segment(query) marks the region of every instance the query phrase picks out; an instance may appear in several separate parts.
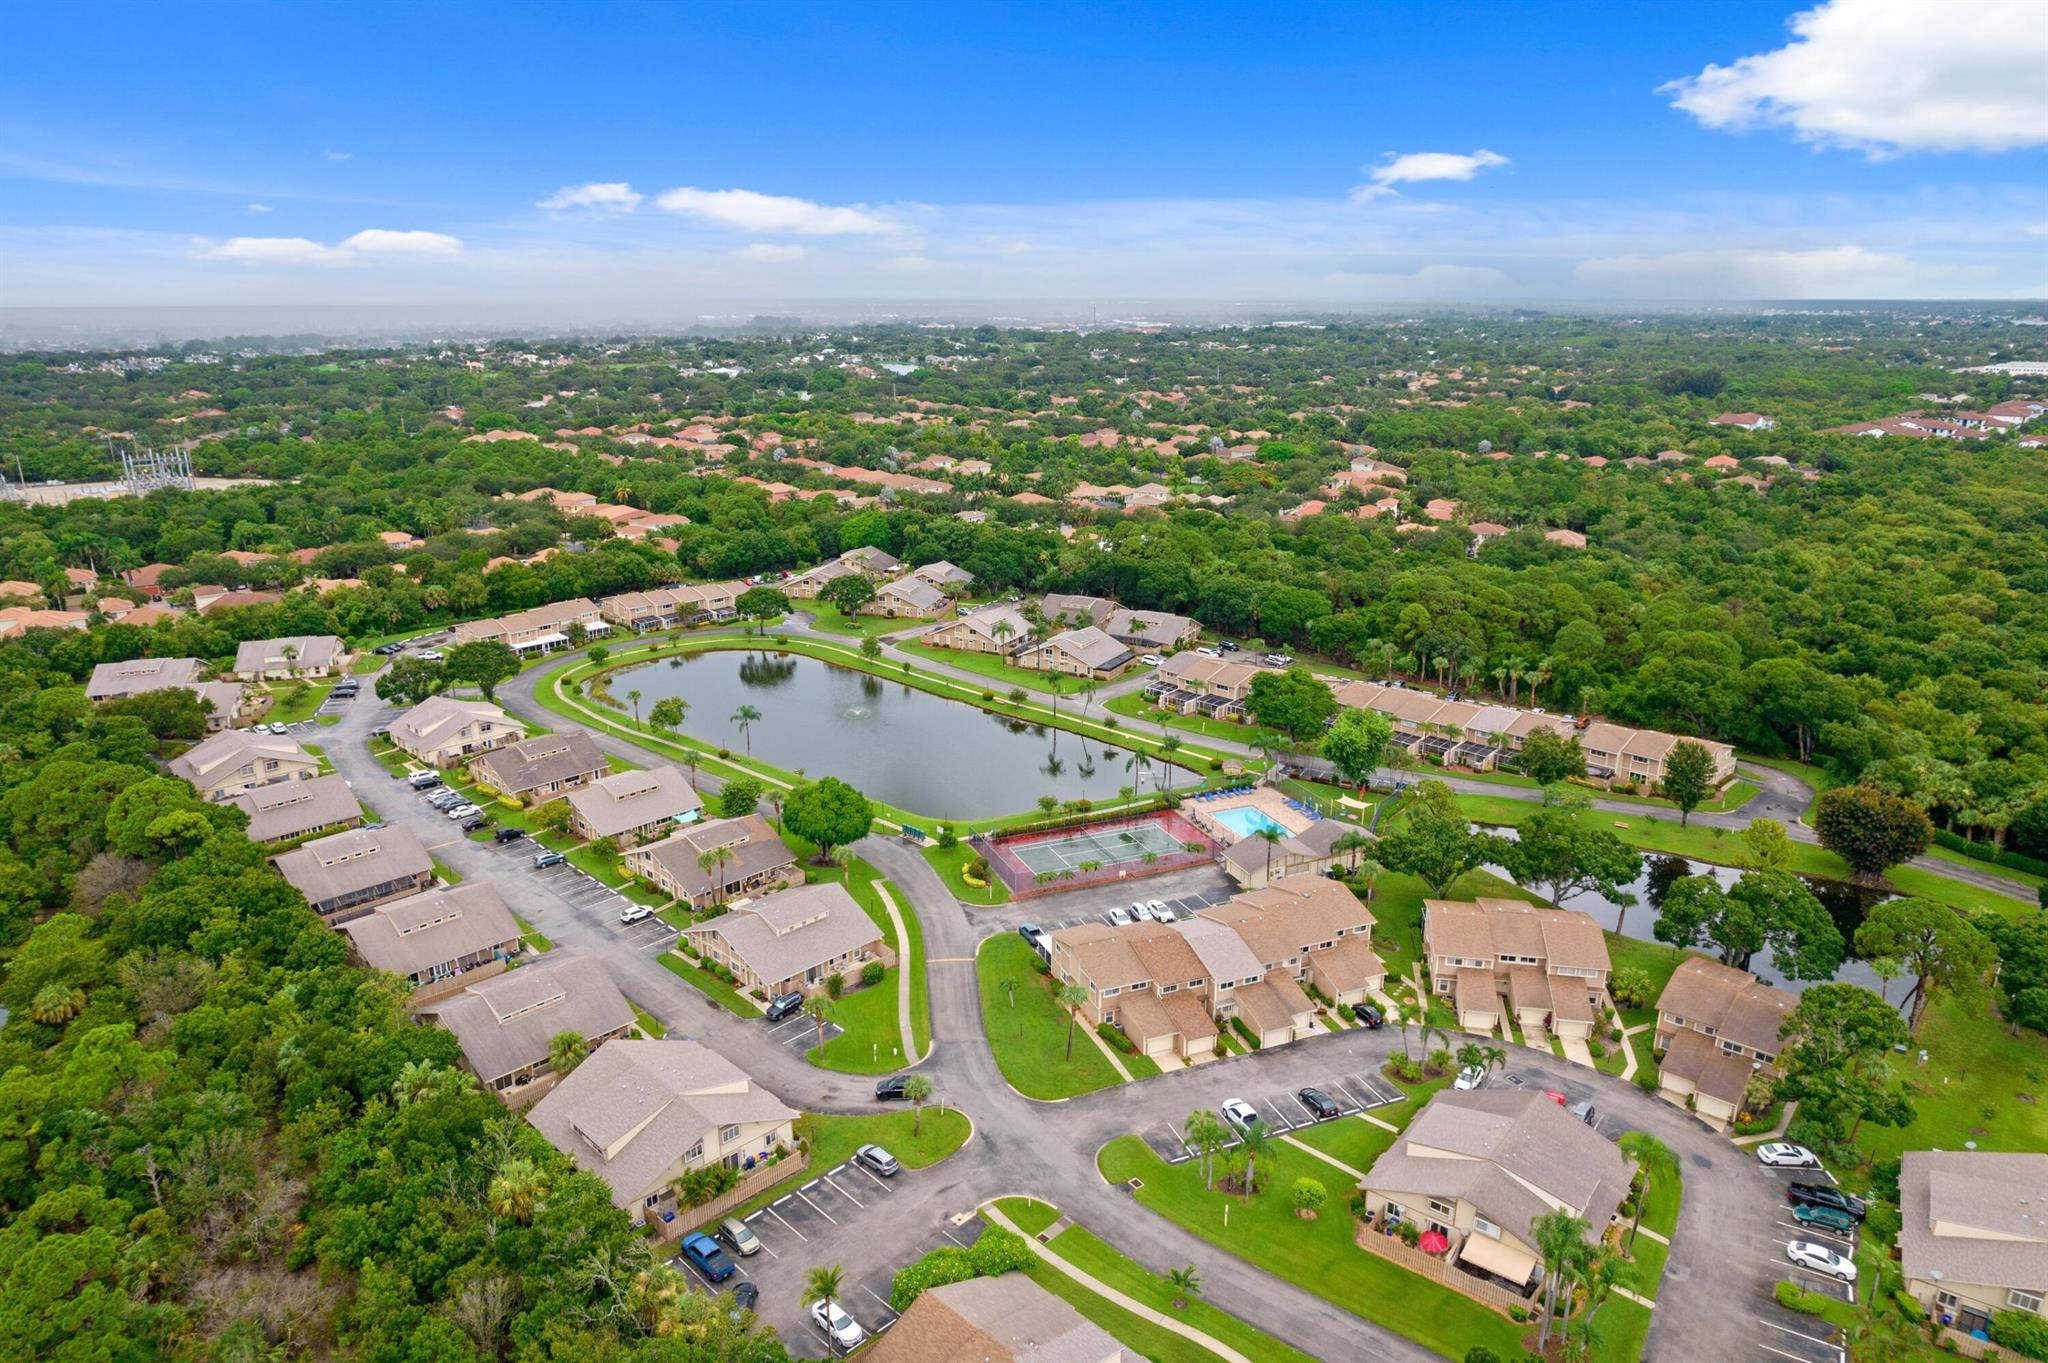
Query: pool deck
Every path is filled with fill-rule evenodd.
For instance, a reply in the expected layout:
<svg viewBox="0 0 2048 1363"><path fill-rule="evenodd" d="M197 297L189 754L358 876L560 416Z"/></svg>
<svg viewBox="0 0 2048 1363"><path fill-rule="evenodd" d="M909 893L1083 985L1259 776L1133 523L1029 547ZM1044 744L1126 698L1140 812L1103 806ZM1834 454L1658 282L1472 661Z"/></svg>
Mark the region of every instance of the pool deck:
<svg viewBox="0 0 2048 1363"><path fill-rule="evenodd" d="M1241 809L1256 810L1292 835L1302 833L1312 822L1306 815L1288 807L1285 795L1272 787L1259 787L1245 795L1212 802L1184 801L1180 811L1206 833L1226 845L1239 841L1241 836L1214 816Z"/></svg>

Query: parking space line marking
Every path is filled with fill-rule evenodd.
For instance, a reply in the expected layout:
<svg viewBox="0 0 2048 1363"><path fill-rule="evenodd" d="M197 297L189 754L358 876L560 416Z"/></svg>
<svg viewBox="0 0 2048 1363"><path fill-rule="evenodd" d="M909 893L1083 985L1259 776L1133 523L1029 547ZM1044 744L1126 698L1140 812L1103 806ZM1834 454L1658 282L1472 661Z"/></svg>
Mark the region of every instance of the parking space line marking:
<svg viewBox="0 0 2048 1363"><path fill-rule="evenodd" d="M863 1203L849 1193L835 1180L828 1176L823 1180L858 1207L864 1207Z"/></svg>
<svg viewBox="0 0 2048 1363"><path fill-rule="evenodd" d="M853 1167L866 1176L879 1188L886 1192L893 1191L887 1183L879 1178L864 1166L854 1164Z"/></svg>
<svg viewBox="0 0 2048 1363"><path fill-rule="evenodd" d="M967 1248L965 1242L961 1241L943 1228L941 1228L940 1232L942 1236L953 1243L953 1244L962 1248Z"/></svg>
<svg viewBox="0 0 2048 1363"><path fill-rule="evenodd" d="M1810 1341L1839 1352L1839 1346L1824 1338L1809 1335L1799 1331L1759 1318L1759 1323L1768 1327L1793 1336Z"/></svg>
<svg viewBox="0 0 2048 1363"><path fill-rule="evenodd" d="M785 1220L779 1213L775 1213L771 1207L768 1212L774 1216L777 1221L793 1234L797 1235L799 1239L807 1243L809 1238L798 1231ZM788 1201L787 1197L779 1199L777 1205L781 1202Z"/></svg>
<svg viewBox="0 0 2048 1363"><path fill-rule="evenodd" d="M802 1200L815 1211L836 1226L839 1224L836 1220L825 1213L800 1190L797 1195ZM815 1180L811 1186L815 1186Z"/></svg>

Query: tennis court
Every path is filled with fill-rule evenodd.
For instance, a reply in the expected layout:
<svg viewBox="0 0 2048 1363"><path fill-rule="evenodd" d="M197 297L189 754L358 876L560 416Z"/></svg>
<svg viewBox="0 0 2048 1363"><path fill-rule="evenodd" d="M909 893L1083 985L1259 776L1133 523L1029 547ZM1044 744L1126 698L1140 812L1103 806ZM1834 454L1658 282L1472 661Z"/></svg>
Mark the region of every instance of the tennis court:
<svg viewBox="0 0 2048 1363"><path fill-rule="evenodd" d="M1204 861L1213 854L1213 841L1179 813L1169 810L1109 823L975 841L993 868L1016 895L1035 890L1076 888L1095 881L1153 874Z"/></svg>

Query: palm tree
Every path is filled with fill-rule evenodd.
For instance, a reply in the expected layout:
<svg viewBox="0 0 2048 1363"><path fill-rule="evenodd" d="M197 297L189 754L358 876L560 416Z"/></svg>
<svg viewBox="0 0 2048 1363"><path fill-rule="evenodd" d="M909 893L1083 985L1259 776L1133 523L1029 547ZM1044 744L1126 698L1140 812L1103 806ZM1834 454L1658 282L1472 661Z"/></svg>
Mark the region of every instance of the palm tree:
<svg viewBox="0 0 2048 1363"><path fill-rule="evenodd" d="M750 728L752 724L762 718L761 712L750 704L741 704L730 718L739 728L746 743L747 756L751 756Z"/></svg>
<svg viewBox="0 0 2048 1363"><path fill-rule="evenodd" d="M629 701L633 704L636 725L640 724L640 702L643 694L637 689L632 689L627 693Z"/></svg>
<svg viewBox="0 0 2048 1363"><path fill-rule="evenodd" d="M1267 826L1256 829L1256 835L1264 845L1265 857L1264 873L1266 880L1270 881L1272 852L1274 847L1282 840L1283 833L1278 827Z"/></svg>
<svg viewBox="0 0 2048 1363"><path fill-rule="evenodd" d="M1152 761L1144 752L1134 749L1130 754L1125 764L1126 770L1136 772L1135 784L1141 789L1145 778L1152 766Z"/></svg>
<svg viewBox="0 0 2048 1363"><path fill-rule="evenodd" d="M1563 1210L1556 1210L1533 1219L1531 1237L1543 1258L1545 1270L1545 1302L1537 1352L1541 1353L1546 1348L1560 1285L1567 1273L1573 1256L1585 1246L1588 1226L1585 1221Z"/></svg>
<svg viewBox="0 0 2048 1363"><path fill-rule="evenodd" d="M904 1095L912 1103L914 1116L913 1131L914 1138L921 1133L921 1111L924 1104L932 1095L934 1086L932 1080L924 1074L913 1074L906 1079L904 1086Z"/></svg>
<svg viewBox="0 0 2048 1363"><path fill-rule="evenodd" d="M839 1265L812 1268L809 1272L806 1281L808 1298L815 1302L823 1302L826 1306L829 1319L830 1307L835 1303L842 1289L843 1273Z"/></svg>
<svg viewBox="0 0 2048 1363"><path fill-rule="evenodd" d="M1240 1148L1245 1159L1245 1169L1243 1183L1244 1200L1248 1203L1256 1190L1257 1164L1260 1158L1270 1153L1274 1138L1263 1123L1253 1123L1248 1130L1241 1134Z"/></svg>
<svg viewBox="0 0 2048 1363"><path fill-rule="evenodd" d="M1635 1159L1643 1176L1643 1186L1636 1200L1637 1210L1630 1227L1629 1248L1633 1248L1636 1233L1640 1226L1643 1212L1650 1198L1653 1186L1666 1176L1677 1177L1679 1166L1677 1157L1668 1145L1646 1132L1631 1132L1622 1137L1621 1144L1624 1151Z"/></svg>
<svg viewBox="0 0 2048 1363"><path fill-rule="evenodd" d="M1203 1174L1205 1186L1214 1189L1214 1155L1226 1138L1215 1111L1200 1108L1190 1113L1183 1125L1183 1142L1194 1151Z"/></svg>
<svg viewBox="0 0 2048 1363"><path fill-rule="evenodd" d="M528 1223L547 1193L546 1177L540 1167L530 1158L515 1154L504 1161L491 1179L487 1191L487 1203L493 1215L508 1218L522 1224Z"/></svg>
<svg viewBox="0 0 2048 1363"><path fill-rule="evenodd" d="M68 987L52 982L38 990L31 1000L28 1012L33 1021L46 1025L61 1025L68 1022L84 1009L87 999L85 989L78 987Z"/></svg>
<svg viewBox="0 0 2048 1363"><path fill-rule="evenodd" d="M440 1086L441 1068L432 1062L424 1060L411 1060L404 1064L392 1085L392 1096L395 1104L402 1106L428 1096Z"/></svg>
<svg viewBox="0 0 2048 1363"><path fill-rule="evenodd" d="M1015 626L1007 619L999 619L990 627L990 634L996 644L999 653L1006 653L1005 644L1016 632Z"/></svg>
<svg viewBox="0 0 2048 1363"><path fill-rule="evenodd" d="M548 1063L551 1070L560 1075L566 1075L578 1066L588 1056L590 1048L586 1037L579 1031L570 1029L554 1033L548 1044Z"/></svg>
<svg viewBox="0 0 2048 1363"><path fill-rule="evenodd" d="M1194 1265L1190 1264L1184 1268L1170 1269L1165 1276L1174 1293L1174 1305L1177 1310L1186 1310L1188 1298L1200 1295L1202 1279Z"/></svg>
<svg viewBox="0 0 2048 1363"><path fill-rule="evenodd" d="M1547 658L1538 662L1525 674L1531 689L1529 705L1534 708L1538 697L1538 688L1553 678L1552 659Z"/></svg>
<svg viewBox="0 0 2048 1363"><path fill-rule="evenodd" d="M786 792L779 786L770 788L767 797L775 816L775 824L778 836L782 830L781 820Z"/></svg>
<svg viewBox="0 0 2048 1363"><path fill-rule="evenodd" d="M736 858L737 854L732 847L723 845L701 852L696 860L700 870L704 871L713 894L714 903L722 903L728 888L721 871L723 864Z"/></svg>
<svg viewBox="0 0 2048 1363"><path fill-rule="evenodd" d="M1069 1012L1069 1025L1066 1048L1066 1060L1071 1061L1074 1037L1080 1007L1088 1001L1089 993L1084 987L1074 984L1062 984L1055 992L1055 1003Z"/></svg>
<svg viewBox="0 0 2048 1363"><path fill-rule="evenodd" d="M821 992L810 996L803 1006L803 1012L814 1024L817 1035L817 1046L821 1050L825 1043L825 1030L830 1021L831 1007L829 999Z"/></svg>

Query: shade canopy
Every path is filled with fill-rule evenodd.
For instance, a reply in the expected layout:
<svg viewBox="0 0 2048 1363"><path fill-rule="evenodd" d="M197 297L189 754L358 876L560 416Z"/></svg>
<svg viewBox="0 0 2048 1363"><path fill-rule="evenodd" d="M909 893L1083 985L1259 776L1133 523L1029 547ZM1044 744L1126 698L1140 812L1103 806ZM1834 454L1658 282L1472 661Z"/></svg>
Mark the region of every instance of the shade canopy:
<svg viewBox="0 0 2048 1363"><path fill-rule="evenodd" d="M1438 1231L1432 1230L1422 1234L1419 1241L1419 1247L1423 1252L1431 1254L1442 1254L1449 1248L1448 1236Z"/></svg>

